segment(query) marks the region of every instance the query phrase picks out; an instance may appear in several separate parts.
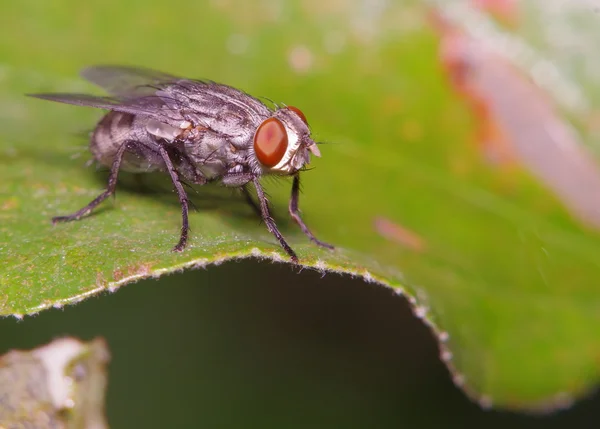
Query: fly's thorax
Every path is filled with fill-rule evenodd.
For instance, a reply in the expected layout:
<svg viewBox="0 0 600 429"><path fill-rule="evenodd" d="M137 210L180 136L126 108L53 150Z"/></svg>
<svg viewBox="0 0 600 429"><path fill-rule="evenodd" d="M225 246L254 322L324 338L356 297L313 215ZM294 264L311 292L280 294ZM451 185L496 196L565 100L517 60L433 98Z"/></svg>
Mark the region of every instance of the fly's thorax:
<svg viewBox="0 0 600 429"><path fill-rule="evenodd" d="M258 162L264 174L292 175L309 163L311 151L315 156L321 156L315 143L310 136L310 131L304 115L299 109L292 107L285 107L275 111L272 116L261 123L255 132L252 150L252 155Z"/></svg>
<svg viewBox="0 0 600 429"><path fill-rule="evenodd" d="M185 154L190 158L195 166L209 179L223 175L231 166L235 165L244 159L244 152L243 148L238 149L223 136L217 132L205 128L189 135L184 141Z"/></svg>

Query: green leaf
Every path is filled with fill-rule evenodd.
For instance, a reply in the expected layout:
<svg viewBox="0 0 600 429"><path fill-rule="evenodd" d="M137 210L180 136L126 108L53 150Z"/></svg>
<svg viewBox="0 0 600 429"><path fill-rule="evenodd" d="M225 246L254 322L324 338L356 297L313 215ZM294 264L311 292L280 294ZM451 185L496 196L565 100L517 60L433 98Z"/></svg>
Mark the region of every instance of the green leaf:
<svg viewBox="0 0 600 429"><path fill-rule="evenodd" d="M439 62L438 36L426 20L425 8L417 3L366 8L358 2L266 2L258 6L249 2L211 2L205 5L175 0L158 7L138 0L125 3L109 0L93 4L65 0L61 6L23 3L0 11L7 18L0 31L1 84L0 125L0 248L4 262L0 271L0 314L18 316L74 302L143 277L154 276L240 257L263 257L288 261L280 247L239 196L220 188L202 188L192 197L199 210L191 215L192 234L186 253L172 254L180 226L179 206L167 183L150 180L143 189L124 174L115 202L106 202L94 214L78 222L52 226L49 218L79 209L103 190L107 176L83 165L89 158L84 133L92 128L100 112L25 98L24 93L58 91L96 91L75 76L80 67L97 63L121 63L148 66L176 74L209 78L300 107L306 114L324 154L302 178L304 191L300 203L306 221L318 237L338 246L334 253L313 246L286 217L288 182L266 181L279 225L305 265L321 270L351 273L391 287L409 297L417 315L432 327L440 341L442 356L453 372L455 381L482 404L524 408L561 406L592 388L598 380L600 301L598 290L600 238L596 230L582 225L576 210L553 193L547 177L539 174L535 160L507 167L490 165L474 141L478 118L451 86ZM514 102L516 117L528 111L517 97ZM585 123L573 122L589 138ZM577 117L561 105L566 117Z"/></svg>

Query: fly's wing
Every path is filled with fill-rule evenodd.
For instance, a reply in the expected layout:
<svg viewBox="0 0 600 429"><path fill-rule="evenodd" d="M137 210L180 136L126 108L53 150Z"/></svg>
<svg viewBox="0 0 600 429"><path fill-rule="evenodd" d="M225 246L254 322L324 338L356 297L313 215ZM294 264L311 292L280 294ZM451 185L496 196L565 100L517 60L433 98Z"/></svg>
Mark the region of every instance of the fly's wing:
<svg viewBox="0 0 600 429"><path fill-rule="evenodd" d="M161 122L176 126L184 120L185 103L159 93L161 89L181 80L181 78L149 69L121 66L100 65L84 69L81 74L84 78L106 90L111 95L107 97L73 93L61 93L29 94L33 97L75 105L92 107L151 117Z"/></svg>
<svg viewBox="0 0 600 429"><path fill-rule="evenodd" d="M269 113L264 103L244 92L232 87L206 80L188 79L146 68L109 65L96 65L84 69L81 73L82 77L102 88L114 97L129 99L151 95L156 95L180 105L182 109L195 110L191 113L197 113L233 109L261 118ZM193 109L194 102L198 103Z"/></svg>
<svg viewBox="0 0 600 429"><path fill-rule="evenodd" d="M68 104L93 107L102 109L117 110L123 111L129 113L137 113L137 111L129 111L129 109L133 110L133 107L129 108L126 106L121 106L121 101L108 97L96 96L87 94L75 93L40 93L38 94L26 94L29 96L36 98L59 102Z"/></svg>
<svg viewBox="0 0 600 429"><path fill-rule="evenodd" d="M134 98L152 95L158 90L183 79L180 77L145 68L123 66L103 65L98 65L86 68L81 71L81 76L92 83L102 88L111 95L117 97Z"/></svg>
<svg viewBox="0 0 600 429"><path fill-rule="evenodd" d="M40 94L28 94L29 96L42 99L74 105L98 108L151 117L161 122L177 125L183 121L183 117L178 107L172 103L167 103L162 97L156 96L147 96L129 100L75 93L42 93Z"/></svg>
<svg viewBox="0 0 600 429"><path fill-rule="evenodd" d="M209 81L187 79L149 69L123 66L99 65L84 69L81 73L84 78L106 90L111 96L103 97L84 94L37 94L32 96L54 101L83 106L87 106L146 116L171 126L178 127L184 120L211 129L221 135L231 135L236 133L236 129L245 124L252 124L256 127L271 114L268 108L257 99L235 88Z"/></svg>

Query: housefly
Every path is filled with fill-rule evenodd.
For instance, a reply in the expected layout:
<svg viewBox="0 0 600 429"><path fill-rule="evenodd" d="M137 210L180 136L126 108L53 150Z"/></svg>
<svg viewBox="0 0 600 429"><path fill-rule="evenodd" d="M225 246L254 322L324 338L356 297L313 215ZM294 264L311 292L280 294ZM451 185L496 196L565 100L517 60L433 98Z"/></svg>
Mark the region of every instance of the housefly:
<svg viewBox="0 0 600 429"><path fill-rule="evenodd" d="M183 186L184 181L200 186L210 182L219 182L226 186L240 188L248 200L260 214L267 227L294 262L298 261L296 254L279 231L269 212L269 205L259 178L266 175L293 176L289 213L305 234L318 245L332 249L332 246L317 239L301 219L298 208L301 172L309 162L311 155L321 156L317 145L312 139L307 121L301 110L292 106L277 106L271 109L259 100L238 89L211 81L188 79L148 69L120 66L92 66L81 71L82 77L104 89L110 95L100 96L73 93L31 94L35 97L58 102L109 110L97 125L91 136L90 149L95 160L111 169L106 190L84 207L70 215L54 217L52 223L79 220L115 192L119 170L137 173L159 171L168 173L178 196L182 212L182 225L179 241L172 250L180 252L185 248L188 238L188 198ZM252 184L255 188L259 205L255 204L248 188Z"/></svg>

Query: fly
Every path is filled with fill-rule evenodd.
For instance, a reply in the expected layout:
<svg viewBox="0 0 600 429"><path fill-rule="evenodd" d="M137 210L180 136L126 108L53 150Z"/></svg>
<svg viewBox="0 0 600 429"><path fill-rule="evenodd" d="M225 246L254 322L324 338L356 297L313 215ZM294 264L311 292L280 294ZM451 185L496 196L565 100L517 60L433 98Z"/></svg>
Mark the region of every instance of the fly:
<svg viewBox="0 0 600 429"><path fill-rule="evenodd" d="M238 89L211 81L187 79L153 70L122 66L95 66L82 70L82 77L107 91L108 97L73 93L31 94L35 97L58 102L109 110L97 125L91 136L90 149L95 160L111 169L106 190L84 207L70 215L53 217L53 223L79 220L115 192L119 170L136 173L159 171L168 173L178 196L182 212L182 226L179 240L172 251L181 252L186 247L189 229L188 216L188 197L182 185L182 180L198 185L220 181L224 186L240 188L248 201L261 216L269 231L274 235L293 262L298 263L298 257L279 231L269 211L269 204L260 182L262 175L293 176L289 213L305 234L316 244L329 249L334 247L317 239L300 218L298 206L300 183L300 172L310 160L311 155L321 156L317 145L312 139L306 118L299 108L288 106L271 109L259 100ZM254 185L258 199L258 206L254 201L248 189L249 185Z"/></svg>

